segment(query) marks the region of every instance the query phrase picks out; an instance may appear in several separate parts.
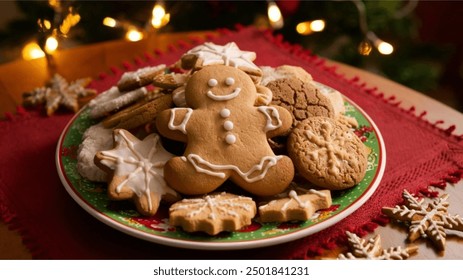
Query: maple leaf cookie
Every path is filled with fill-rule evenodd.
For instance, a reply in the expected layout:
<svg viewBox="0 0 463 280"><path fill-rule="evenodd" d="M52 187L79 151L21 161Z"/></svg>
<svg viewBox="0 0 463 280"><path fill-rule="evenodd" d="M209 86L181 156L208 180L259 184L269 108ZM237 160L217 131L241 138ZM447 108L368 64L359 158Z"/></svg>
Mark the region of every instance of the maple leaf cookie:
<svg viewBox="0 0 463 280"><path fill-rule="evenodd" d="M170 202L178 200L178 194L168 186L164 180L163 173L163 168L166 161L170 159L173 155L163 149L159 140L159 135L153 133L149 135L141 141L126 130L118 129L114 131L114 138L115 148L111 150L103 151L98 152L95 156L95 163L105 171L109 173L112 178L108 186L108 194L111 199L118 200L123 200L130 199L134 201L137 209L143 215L151 216L156 213L162 198Z"/></svg>
<svg viewBox="0 0 463 280"><path fill-rule="evenodd" d="M255 203L251 198L223 192L223 193L212 194L199 198L184 199L172 205L169 210L170 214L169 219L171 225L181 227L188 232L195 232L199 231L208 233L210 235L215 235L223 231L234 231L251 224L252 219L256 213L256 207Z"/></svg>
<svg viewBox="0 0 463 280"><path fill-rule="evenodd" d="M310 182L318 186L333 190L339 190L352 187L360 182L365 175L367 166L367 153L364 145L358 137L346 126L330 118L322 117L313 117L303 121L293 129L288 138L288 153L294 163L296 168L300 174Z"/></svg>
<svg viewBox="0 0 463 280"><path fill-rule="evenodd" d="M332 202L331 195L329 190L313 190L315 189L306 190L302 193L298 193L297 190L292 189L284 194L284 197L270 201L269 203L259 206L259 214L261 222L283 222L295 220L301 221L305 221L311 218L314 213L318 210L328 208L330 207Z"/></svg>

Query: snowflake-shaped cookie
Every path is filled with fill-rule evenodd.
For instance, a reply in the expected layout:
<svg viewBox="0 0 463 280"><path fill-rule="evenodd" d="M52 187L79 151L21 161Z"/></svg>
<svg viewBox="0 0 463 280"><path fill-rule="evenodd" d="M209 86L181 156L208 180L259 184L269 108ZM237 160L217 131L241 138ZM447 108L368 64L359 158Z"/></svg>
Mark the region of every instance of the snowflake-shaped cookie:
<svg viewBox="0 0 463 280"><path fill-rule="evenodd" d="M251 224L251 219L256 215L256 207L255 203L251 198L227 193L223 193L207 195L201 198L184 199L172 205L169 210L170 214L169 220L171 225L176 226L181 226L185 231L190 232L202 231L211 235L215 235L223 231L234 231Z"/></svg>
<svg viewBox="0 0 463 280"><path fill-rule="evenodd" d="M376 235L375 237L368 240L362 239L355 234L350 232L345 232L348 237L349 246L351 247L351 251L345 254L341 254L337 257L342 260L351 259L387 260L400 260L407 259L411 255L417 252L418 247L414 246L406 248L402 248L399 246L386 249L383 249L381 245L381 239L380 235Z"/></svg>
<svg viewBox="0 0 463 280"><path fill-rule="evenodd" d="M23 94L23 102L26 106L29 105L33 106L45 103L47 116L51 116L60 106L62 106L76 113L79 109L79 99L89 96L95 96L96 90L84 88L90 83L90 79L86 78L76 80L70 83L59 74L55 74L47 84L46 86L37 88L30 92Z"/></svg>
<svg viewBox="0 0 463 280"><path fill-rule="evenodd" d="M256 57L256 53L254 52L240 50L235 42L230 42L225 45L217 45L213 43L207 42L190 50L182 56L182 66L188 69L211 65L224 65L239 68L251 75L259 76L263 75L261 69L253 63Z"/></svg>
<svg viewBox="0 0 463 280"><path fill-rule="evenodd" d="M329 190L323 190L319 191L314 189L306 190L302 193L298 194L296 190L292 189L285 194L283 198L272 200L270 202L259 207L259 214L261 222L283 222L295 220L304 221L310 219L317 210L324 209L330 207L332 202L331 195Z"/></svg>
<svg viewBox="0 0 463 280"><path fill-rule="evenodd" d="M153 133L149 135L141 141L126 130L120 129L114 131L115 148L111 150L98 152L96 156L96 161L99 166L113 174L112 180L109 182L108 191L109 197L116 200L132 199L135 203L138 211L142 214L151 216L155 214L158 208L161 198L172 201L177 198L177 193L168 186L164 180L163 173L163 168L166 161L174 156L163 149L159 140L159 135Z"/></svg>
<svg viewBox="0 0 463 280"><path fill-rule="evenodd" d="M459 231L463 231L463 219L458 216L459 215L451 216L448 212L449 203L447 200L449 194L445 194L426 203L424 199L419 199L410 194L407 190L404 190L403 195L406 205L396 206L393 208L383 207L382 212L388 216L397 220L408 222L410 223L408 239L412 242L421 237L429 237L439 250L445 250L446 233L444 229L450 229Z"/></svg>

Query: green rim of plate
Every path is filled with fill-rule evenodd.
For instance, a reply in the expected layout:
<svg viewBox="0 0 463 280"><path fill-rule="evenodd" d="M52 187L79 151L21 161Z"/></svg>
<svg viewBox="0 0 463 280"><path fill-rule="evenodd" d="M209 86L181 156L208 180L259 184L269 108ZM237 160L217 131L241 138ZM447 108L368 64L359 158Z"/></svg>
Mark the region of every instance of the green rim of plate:
<svg viewBox="0 0 463 280"><path fill-rule="evenodd" d="M315 233L338 222L353 212L364 203L371 196L378 185L384 171L385 159L384 145L381 135L373 121L355 104L351 100L345 101L346 115L355 118L359 125L355 132L370 149L366 174L363 180L355 187L342 191L332 192L332 207L317 212L310 220L302 222L268 223L261 223L256 219L253 224L239 231L233 232L227 232L214 236L198 233L188 233L178 228L171 227L168 222L168 211L167 206L161 206L157 214L153 217L148 218L140 216L129 202L113 202L108 199L105 184L92 182L83 178L77 170L77 151L85 131L97 122L90 117L88 108L83 108L69 123L63 132L58 144L56 157L57 167L61 180L72 197L88 212L103 222L126 233L146 240L171 246L202 249L236 249L266 246L289 241ZM333 90L326 86L322 85L325 90Z"/></svg>

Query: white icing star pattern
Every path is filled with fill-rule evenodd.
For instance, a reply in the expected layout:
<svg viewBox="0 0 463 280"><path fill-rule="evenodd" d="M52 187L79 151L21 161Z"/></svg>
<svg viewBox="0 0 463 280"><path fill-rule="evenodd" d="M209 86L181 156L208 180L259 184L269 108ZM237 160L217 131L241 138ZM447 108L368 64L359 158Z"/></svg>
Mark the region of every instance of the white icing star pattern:
<svg viewBox="0 0 463 280"><path fill-rule="evenodd" d="M376 235L375 237L368 240L362 239L355 234L350 232L345 232L348 237L348 241L352 251L345 254L340 254L337 259L348 260L360 259L377 260L400 260L407 259L412 254L418 251L418 247L414 246L406 248L401 248L400 246L386 249L382 249L380 235Z"/></svg>
<svg viewBox="0 0 463 280"><path fill-rule="evenodd" d="M124 180L115 186L117 194L124 188L129 188L139 197L145 196L148 200L148 211L152 211L153 203L151 196L153 193L157 199L156 204L158 204L162 195L168 193L175 194L175 191L168 187L164 180L163 173L163 168L165 164L173 155L164 150L160 144L158 135L153 133L141 141L136 138L127 131L121 129L115 131L115 135L116 149L101 152L103 158L100 162L114 170L114 176L127 176Z"/></svg>
<svg viewBox="0 0 463 280"><path fill-rule="evenodd" d="M221 64L223 65L237 67L245 67L250 68L256 70L260 72L260 68L256 66L253 62L255 60L256 56L255 52L241 51L238 47L234 42L230 42L223 46L207 42L190 50L187 54L195 55L199 58L203 60L203 66L210 65Z"/></svg>

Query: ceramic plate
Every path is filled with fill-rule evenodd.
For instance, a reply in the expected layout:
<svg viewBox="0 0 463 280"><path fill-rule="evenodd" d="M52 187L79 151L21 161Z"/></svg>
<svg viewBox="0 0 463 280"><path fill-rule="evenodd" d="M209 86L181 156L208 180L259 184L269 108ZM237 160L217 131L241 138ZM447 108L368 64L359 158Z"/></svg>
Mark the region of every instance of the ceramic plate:
<svg viewBox="0 0 463 280"><path fill-rule="evenodd" d="M77 170L77 150L82 140L82 136L86 129L97 122L90 118L88 108L84 108L71 120L62 133L57 146L56 157L57 169L61 180L66 190L79 205L97 219L113 228L138 238L157 243L170 246L195 249L221 250L244 249L268 246L291 241L310 235L333 225L348 216L366 202L378 186L383 174L386 160L384 142L378 129L370 117L352 101L345 99L346 115L356 118L359 125L355 132L370 149L366 175L360 183L351 189L332 193L333 203L330 208L318 211L310 220L304 222L260 223L256 220L249 226L238 231L230 233L226 232L213 237L199 233L191 234L169 225L167 206L162 206L155 216L148 218L140 216L129 202L114 202L107 199L106 192L106 185L89 181L80 176ZM328 91L334 90L326 86L321 85L323 90Z"/></svg>

